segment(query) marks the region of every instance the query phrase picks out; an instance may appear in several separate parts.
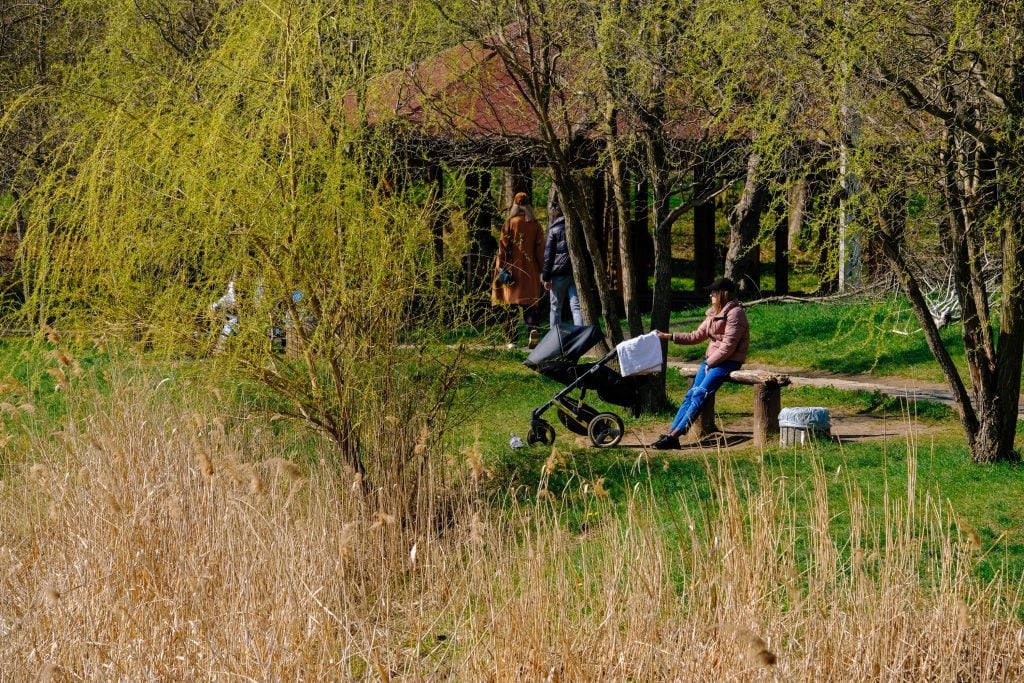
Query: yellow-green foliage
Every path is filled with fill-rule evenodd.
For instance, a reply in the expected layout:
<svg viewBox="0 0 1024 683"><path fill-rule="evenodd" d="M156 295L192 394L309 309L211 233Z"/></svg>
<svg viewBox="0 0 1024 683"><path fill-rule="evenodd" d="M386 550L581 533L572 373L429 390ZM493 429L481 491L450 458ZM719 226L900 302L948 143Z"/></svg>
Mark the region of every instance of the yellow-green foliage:
<svg viewBox="0 0 1024 683"><path fill-rule="evenodd" d="M298 7L283 3L276 10L266 6L242 8L223 18L218 42L208 57L171 71L155 37L134 26L117 24L131 19L130 7L112 11L107 43L98 47L60 94L64 123L54 135L53 169L30 198L30 224L26 244L30 301L47 316L80 321L142 325L148 334L174 336L218 295L231 277L250 294L260 285L272 296L300 290L330 299L358 299L368 306L382 305L377 296L408 298L423 278L413 278L415 260L428 233L419 209L375 193L361 156L377 141L360 138L346 124L342 101L354 81L344 70L324 73L320 30L324 18L315 3Z"/></svg>
<svg viewBox="0 0 1024 683"><path fill-rule="evenodd" d="M23 244L26 300L22 322L127 334L158 351L218 351L226 366L276 391L275 411L301 419L332 437L359 470L358 445L386 414L401 413L401 429L419 429L412 400L392 402L392 392L418 397L425 405L444 405L394 378L398 341L406 330L429 331L443 323L448 291L432 258L432 204L414 201L390 182L400 168L389 135L359 127L359 95L371 75L407 58L407 44L399 37L421 31L422 16L407 19L394 9L368 14L366 5L312 2L221 3L206 27L205 50L187 56L171 48L154 23L142 21L138 3L122 0L105 7L105 37L52 91L33 95L49 97L55 116L46 148L48 169L22 201L29 228ZM238 324L229 338L219 339L226 312L209 310L231 281L236 287ZM287 354L270 352L273 328L290 338Z"/></svg>

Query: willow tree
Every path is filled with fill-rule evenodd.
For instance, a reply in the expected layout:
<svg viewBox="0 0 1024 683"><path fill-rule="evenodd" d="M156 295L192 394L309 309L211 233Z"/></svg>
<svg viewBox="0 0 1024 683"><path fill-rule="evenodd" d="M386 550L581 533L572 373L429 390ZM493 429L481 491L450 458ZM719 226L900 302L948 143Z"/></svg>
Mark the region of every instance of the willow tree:
<svg viewBox="0 0 1024 683"><path fill-rule="evenodd" d="M18 305L21 290L16 262L12 262L11 255L25 231L25 216L19 209L18 200L33 182L43 163L45 152L41 149L50 123L51 111L45 98L25 96L44 91L55 77L89 50L98 32L102 30L102 13L86 3L71 5L44 0L26 0L18 3L5 3L0 12L0 294L3 298L1 306L5 312Z"/></svg>
<svg viewBox="0 0 1024 683"><path fill-rule="evenodd" d="M760 14L770 37L747 49L742 41L731 41L746 62L789 66L790 80L810 96L800 118L820 121L823 138L836 151L846 145L849 171L867 182L866 190L844 198L864 238L878 241L916 315L929 345L954 395L973 461L982 462L1017 459L1014 449L1024 345L1024 227L1019 209L1024 198L1024 144L1021 124L1024 111L1024 6L1010 2L907 0L886 4L809 2L796 5L786 0L758 0L743 4L741 11ZM947 272L960 308L968 377L962 376L946 347L924 293L926 278L935 273ZM846 138L850 110L860 111L859 144L851 149ZM765 59L764 46L776 46L787 59ZM758 99L770 106L775 94L761 89ZM915 210L909 211L909 197L915 197Z"/></svg>
<svg viewBox="0 0 1024 683"><path fill-rule="evenodd" d="M446 300L434 285L430 223L420 207L400 196L378 192L374 159L387 157L391 140L346 126L341 94L356 90L376 63L385 69L408 56L386 52L399 35L417 30L402 13L382 8L372 22L353 4L309 2L225 3L219 8L202 59L186 59L154 22L140 21L140 2L102 3L106 32L85 59L45 96L56 113L46 148L45 170L23 202L28 220L25 318L68 329L131 336L152 348L177 354L221 351L203 363L228 370L268 389L266 408L314 427L334 442L343 463L361 476L400 476L417 461L412 452L419 428L444 417L448 388L443 373L403 372L399 339L431 328ZM209 310L231 281L238 295L233 307L238 319L219 340L224 321ZM275 329L289 339L286 351L274 350ZM373 61L362 52L373 44Z"/></svg>
<svg viewBox="0 0 1024 683"><path fill-rule="evenodd" d="M629 175L642 180L651 193L649 217L653 228L654 264L650 328L667 329L670 322L672 290L672 228L681 217L720 194L735 176L729 146L718 125L720 100L702 97L695 85L706 73L703 26L695 22L695 3L668 4L651 0L609 0L596 4L590 22L577 29L590 67L589 86L603 111L602 139L605 161L609 169L617 216L623 298L630 335L642 334L644 327L641 315L638 276L634 261ZM665 401L664 375L647 385L645 408L659 409ZM711 176L702 183L701 172L713 169Z"/></svg>
<svg viewBox="0 0 1024 683"><path fill-rule="evenodd" d="M841 139L836 113L842 108L844 92L836 87L837 74L853 47L843 40L842 6L818 0L799 4L783 0L754 0L739 2L700 2L696 16L701 25L707 71L699 81L699 97L718 103L717 124L734 139L741 141L746 157L743 188L729 215L730 240L725 273L736 280L742 292L756 292L756 250L765 244L773 244L782 222L782 196L789 195L786 185L809 175L817 176L837 163ZM761 221L762 212L772 220Z"/></svg>
<svg viewBox="0 0 1024 683"><path fill-rule="evenodd" d="M877 235L953 393L974 462L1019 459L1013 445L1017 429L1024 337L1024 129L1024 5L1012 2L901 0L881 13L873 8L860 8L858 18L867 35L855 75L873 115L865 131L865 145L857 162L874 187L861 201L878 226ZM962 377L939 333L939 326L923 294L923 276L936 268L906 236L923 215L938 228L944 262L960 309L968 377ZM908 189L926 199L926 212L910 215L905 207Z"/></svg>

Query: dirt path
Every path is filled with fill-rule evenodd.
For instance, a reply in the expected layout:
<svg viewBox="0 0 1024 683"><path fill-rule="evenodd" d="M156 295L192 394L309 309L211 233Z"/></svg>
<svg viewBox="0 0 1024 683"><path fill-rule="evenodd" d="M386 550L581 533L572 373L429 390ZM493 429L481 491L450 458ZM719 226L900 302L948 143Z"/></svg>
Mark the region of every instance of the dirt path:
<svg viewBox="0 0 1024 683"><path fill-rule="evenodd" d="M840 443L850 443L868 440L895 439L904 442L948 430L948 426L919 423L894 416L887 417L857 414L851 411L830 410L832 441ZM728 449L751 446L753 438L753 422L750 416L734 416L726 420L719 420L718 426L724 431L699 441L683 439L681 451L669 451L678 452ZM627 421L626 432L620 445L644 450L656 440L664 428L634 428ZM579 446L590 446L589 440L585 437L575 437Z"/></svg>
<svg viewBox="0 0 1024 683"><path fill-rule="evenodd" d="M743 369L762 370L776 374L789 374L793 386L831 387L846 391L877 391L885 395L915 400L926 400L950 406L955 405L951 392L944 386L904 378L890 377L834 375L822 372L785 369L755 365L745 365ZM925 424L909 419L902 419L898 416L880 416L859 414L852 409L830 409L832 439L841 443L847 443L870 439L893 439L908 440L949 429L945 426ZM718 424L724 431L700 441L683 442L683 451L713 450L749 446L753 437L753 421L751 416L738 416ZM662 430L657 428L631 428L627 423L627 430L622 442L623 446L644 449L658 437ZM688 370L692 372L698 368L697 364L669 361L670 371ZM788 405L783 388L783 406ZM580 444L585 445L585 437Z"/></svg>
<svg viewBox="0 0 1024 683"><path fill-rule="evenodd" d="M841 375L819 371L761 366L754 364L743 366L746 370L762 370L775 374L788 374L794 387L807 386L830 387L846 391L877 391L885 395L914 400L926 400L956 408L952 393L946 385L926 382L900 377L861 375ZM698 368L697 364L669 361L669 368L694 370ZM1019 419L1024 419L1024 399L1018 406ZM785 406L785 389L783 389L783 403Z"/></svg>

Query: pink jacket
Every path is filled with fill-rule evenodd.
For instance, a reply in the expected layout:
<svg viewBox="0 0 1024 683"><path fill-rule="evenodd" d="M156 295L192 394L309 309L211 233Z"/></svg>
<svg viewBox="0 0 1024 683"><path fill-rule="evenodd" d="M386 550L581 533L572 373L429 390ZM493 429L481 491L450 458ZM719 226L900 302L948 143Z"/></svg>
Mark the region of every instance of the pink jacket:
<svg viewBox="0 0 1024 683"><path fill-rule="evenodd" d="M718 315L714 315L712 309L708 309L705 319L695 332L672 333L672 341L679 344L697 344L710 339L706 353L707 367L715 367L728 359L742 363L746 360L749 344L749 323L743 307L734 300L728 302Z"/></svg>

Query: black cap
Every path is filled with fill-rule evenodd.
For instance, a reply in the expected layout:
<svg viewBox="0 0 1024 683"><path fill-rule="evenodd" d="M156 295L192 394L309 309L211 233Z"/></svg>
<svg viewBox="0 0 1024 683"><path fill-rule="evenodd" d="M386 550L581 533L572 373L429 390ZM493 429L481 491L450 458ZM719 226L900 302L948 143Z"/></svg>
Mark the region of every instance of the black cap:
<svg viewBox="0 0 1024 683"><path fill-rule="evenodd" d="M730 293L734 293L736 288L734 283L731 279L725 278L718 278L707 288L709 292L721 291L725 291Z"/></svg>

